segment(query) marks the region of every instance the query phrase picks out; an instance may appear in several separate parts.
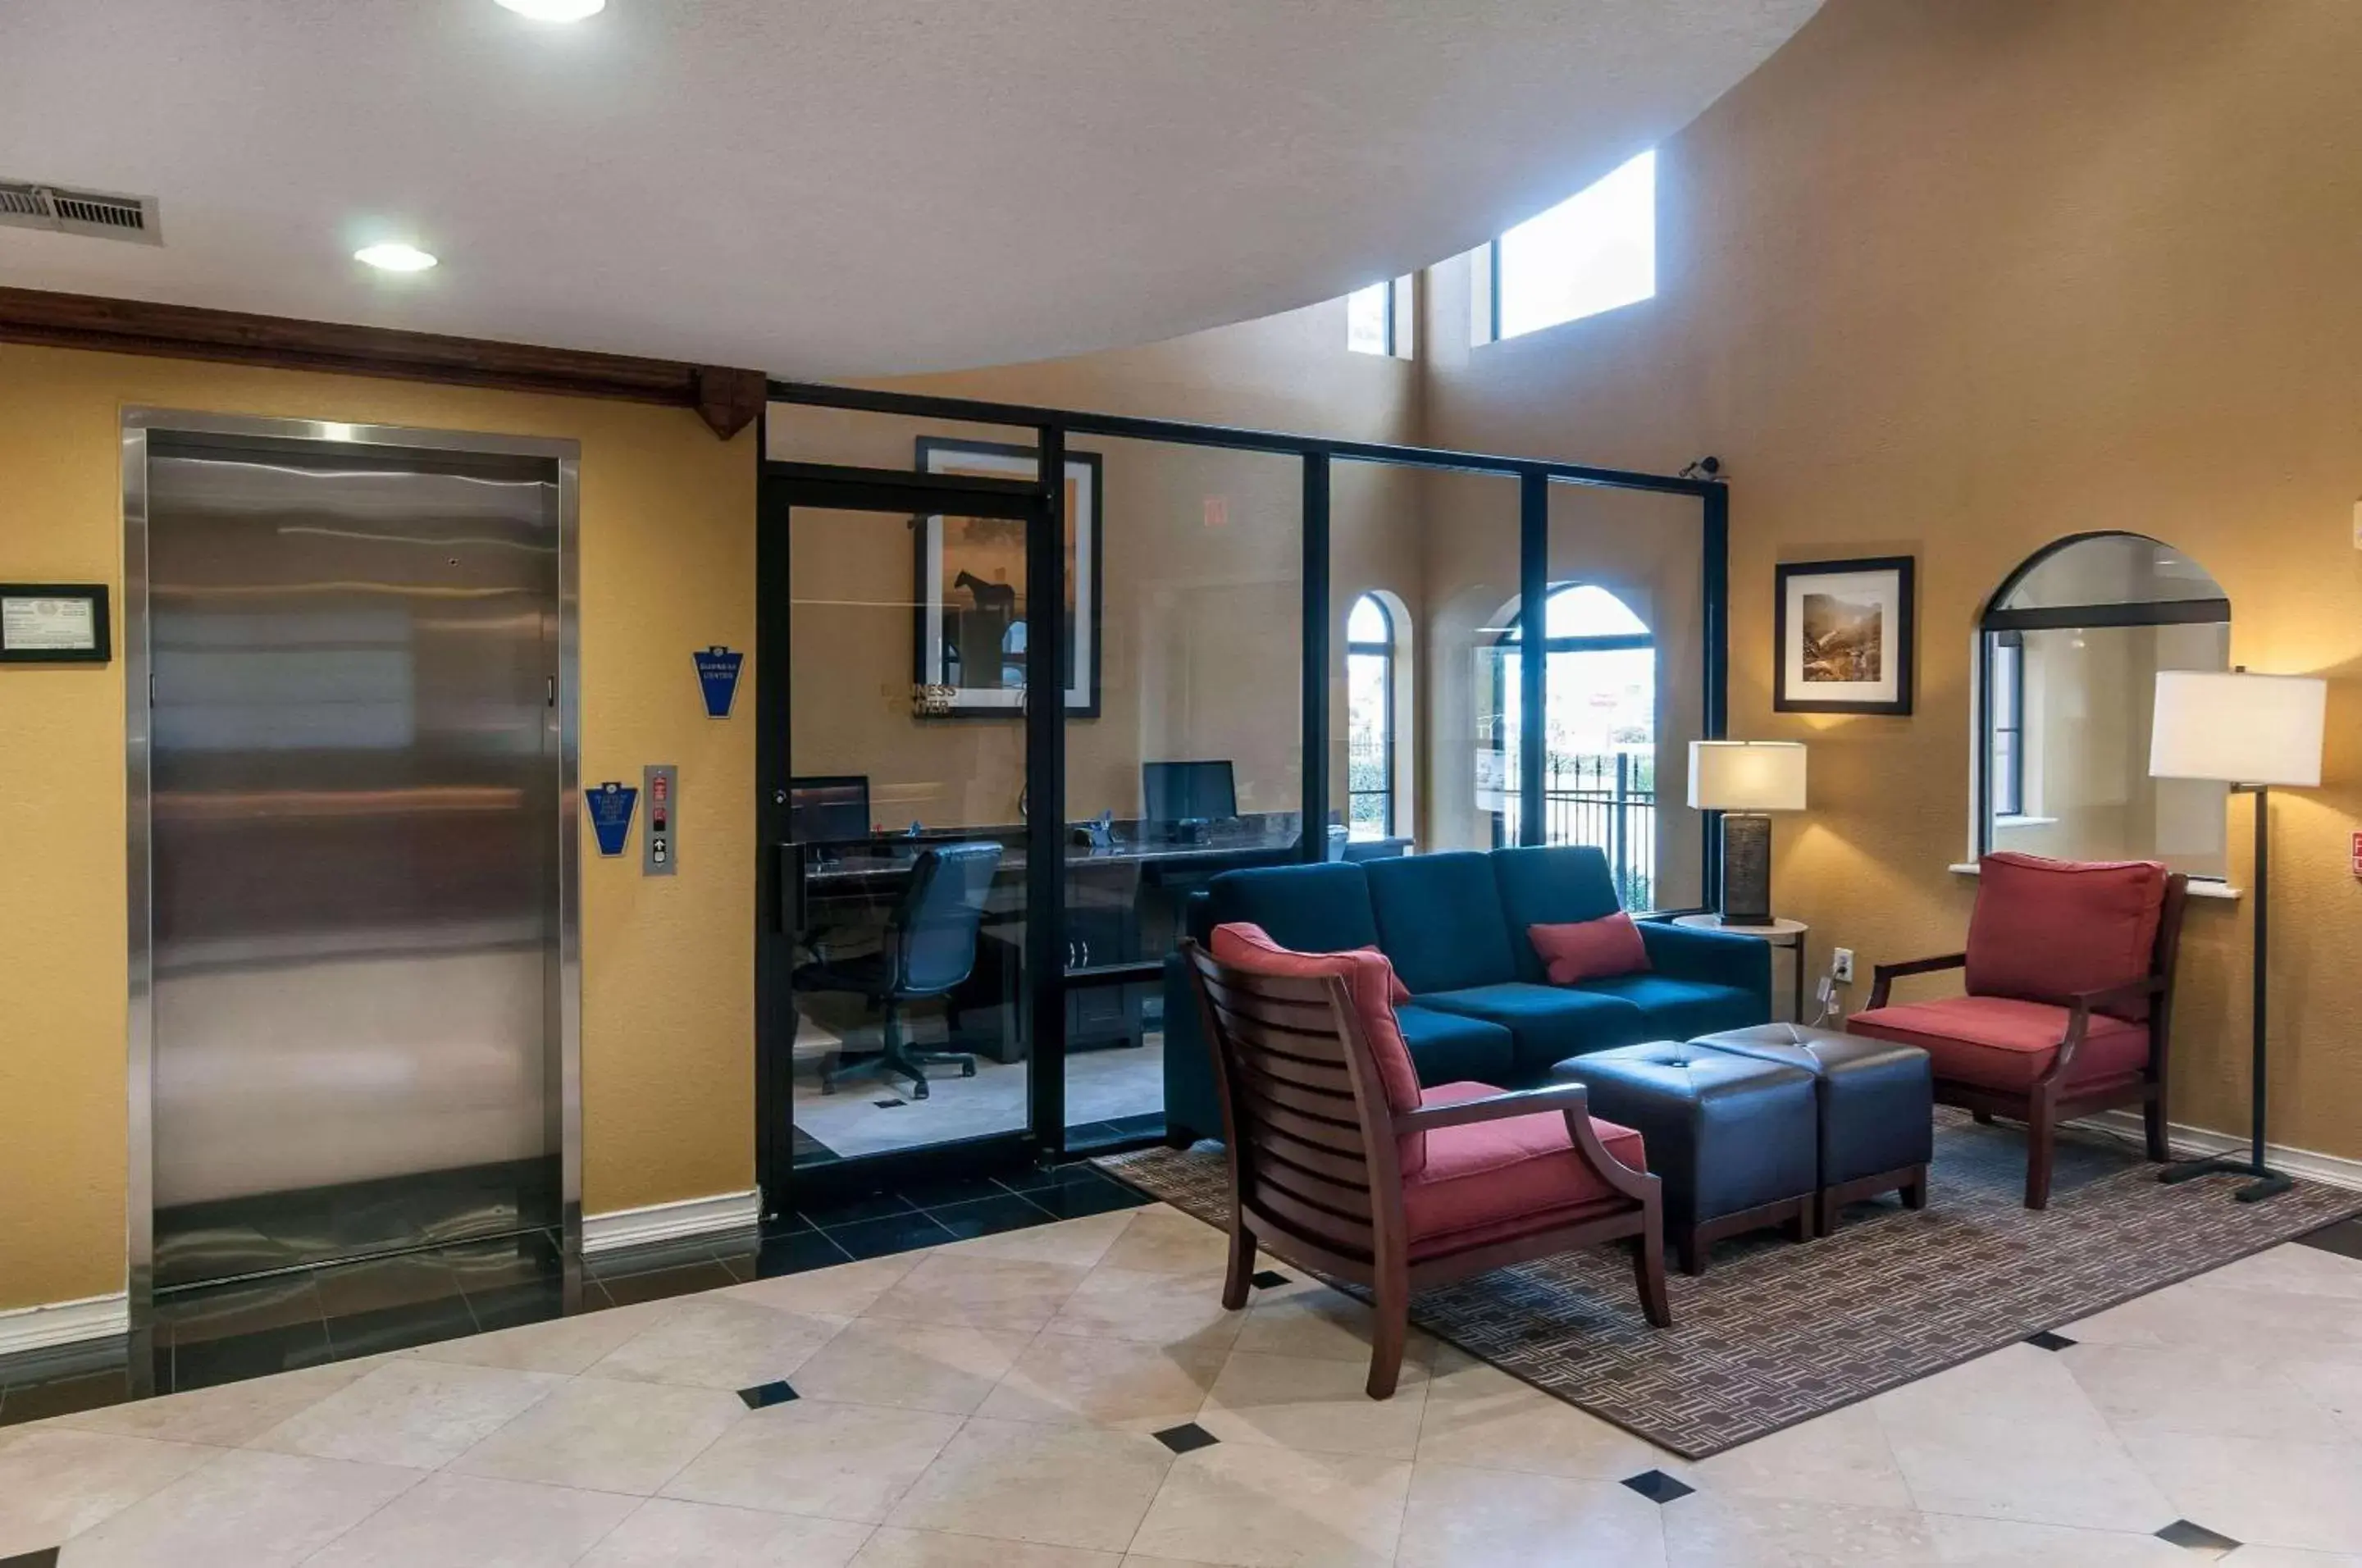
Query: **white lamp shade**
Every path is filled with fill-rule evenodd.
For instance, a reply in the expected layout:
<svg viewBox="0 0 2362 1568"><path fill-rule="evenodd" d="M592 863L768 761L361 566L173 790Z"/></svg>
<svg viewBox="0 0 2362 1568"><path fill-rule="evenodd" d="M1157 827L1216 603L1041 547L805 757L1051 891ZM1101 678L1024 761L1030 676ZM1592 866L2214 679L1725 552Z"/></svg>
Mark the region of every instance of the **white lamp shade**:
<svg viewBox="0 0 2362 1568"><path fill-rule="evenodd" d="M2246 673L2167 670L2157 674L2149 774L2157 778L2199 779L2259 786L2313 787L2321 782L2327 683L2320 679Z"/></svg>
<svg viewBox="0 0 2362 1568"><path fill-rule="evenodd" d="M1805 810L1806 801L1806 746L1796 742L1694 741L1689 747L1689 805L1695 809L1754 812Z"/></svg>

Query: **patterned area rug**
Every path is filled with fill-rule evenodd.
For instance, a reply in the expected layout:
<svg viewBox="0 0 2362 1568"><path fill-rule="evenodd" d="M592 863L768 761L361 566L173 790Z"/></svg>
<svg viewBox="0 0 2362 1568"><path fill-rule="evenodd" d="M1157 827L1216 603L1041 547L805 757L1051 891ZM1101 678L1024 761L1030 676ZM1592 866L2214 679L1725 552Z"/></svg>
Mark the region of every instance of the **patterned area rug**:
<svg viewBox="0 0 2362 1568"><path fill-rule="evenodd" d="M2062 1133L2051 1208L2038 1214L2022 1208L2025 1142L2020 1129L1977 1126L1964 1112L1939 1109L1928 1208L1914 1214L1892 1199L1849 1207L1836 1234L1801 1246L1767 1232L1722 1243L1704 1278L1670 1275L1675 1328L1653 1331L1641 1318L1624 1247L1575 1252L1479 1275L1416 1297L1411 1316L1419 1328L1687 1459L1704 1458L2362 1211L2362 1195L2310 1181L2265 1204L2237 1204L2228 1195L2241 1178L2215 1176L2169 1188L2132 1147L2099 1134ZM1110 1175L1220 1227L1227 1221L1226 1167L1218 1146L1182 1152L1155 1149L1098 1160Z"/></svg>

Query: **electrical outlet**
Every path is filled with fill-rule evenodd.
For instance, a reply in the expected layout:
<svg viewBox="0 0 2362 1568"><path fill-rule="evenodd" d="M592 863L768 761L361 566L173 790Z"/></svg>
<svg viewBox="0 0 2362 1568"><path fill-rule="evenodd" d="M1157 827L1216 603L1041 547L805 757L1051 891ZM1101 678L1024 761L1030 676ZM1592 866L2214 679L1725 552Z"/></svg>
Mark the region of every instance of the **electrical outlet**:
<svg viewBox="0 0 2362 1568"><path fill-rule="evenodd" d="M1840 984L1850 984L1854 978L1854 953L1850 948L1839 947L1833 951L1830 973L1832 977Z"/></svg>

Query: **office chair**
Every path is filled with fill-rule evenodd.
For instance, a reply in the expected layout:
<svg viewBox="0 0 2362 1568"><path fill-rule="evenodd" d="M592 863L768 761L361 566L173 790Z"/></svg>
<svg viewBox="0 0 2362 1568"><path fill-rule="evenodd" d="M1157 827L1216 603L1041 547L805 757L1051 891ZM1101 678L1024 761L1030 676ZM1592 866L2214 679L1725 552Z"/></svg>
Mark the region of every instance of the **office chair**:
<svg viewBox="0 0 2362 1568"><path fill-rule="evenodd" d="M974 1055L912 1050L905 1036L901 1010L911 1002L944 997L967 978L974 966L986 899L1003 850L995 843L965 843L926 849L915 856L903 897L886 922L880 951L837 961L817 947L815 959L794 971L791 983L796 992L839 992L858 995L882 1015L883 1049L850 1062L842 1049L822 1075L822 1092L834 1093L840 1078L863 1074L904 1076L912 1081L911 1098L924 1099L930 1094L925 1065L957 1065L964 1077L976 1076Z"/></svg>

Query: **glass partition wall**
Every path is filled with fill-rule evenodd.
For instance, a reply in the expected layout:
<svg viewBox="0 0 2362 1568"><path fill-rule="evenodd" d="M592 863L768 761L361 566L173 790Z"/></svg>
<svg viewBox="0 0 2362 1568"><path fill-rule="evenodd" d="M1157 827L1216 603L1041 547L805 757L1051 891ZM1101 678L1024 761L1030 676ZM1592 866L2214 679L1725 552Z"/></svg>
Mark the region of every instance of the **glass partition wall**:
<svg viewBox="0 0 2362 1568"><path fill-rule="evenodd" d="M1303 460L1294 456L1080 435L1069 446L1069 465L1087 459L1099 480L1108 536L1100 570L1085 584L1103 651L1095 701L1066 709L1064 819L1071 823L1065 888L1066 1062L1064 1103L1066 1147L1077 1151L1162 1134L1164 964L1186 933L1187 898L1222 871L1302 858L1302 731L1297 674L1301 661Z"/></svg>
<svg viewBox="0 0 2362 1568"><path fill-rule="evenodd" d="M1693 908L1706 897L1693 823L1670 827L1652 791L1666 749L1720 728L1725 492L1706 482L1551 463L779 382L766 418L755 717L758 725L757 1139L767 1209L835 1185L1003 1165L1161 1137L1166 1009L1187 999L1173 958L1191 927L1193 895L1231 868L1529 843L1597 842L1614 856L1634 908ZM1648 587L1613 594L1651 638L1653 664L1562 662L1559 638L1596 633L1614 616L1584 587L1616 590L1648 561ZM1663 533L1653 556L1621 538L1641 525Z"/></svg>

